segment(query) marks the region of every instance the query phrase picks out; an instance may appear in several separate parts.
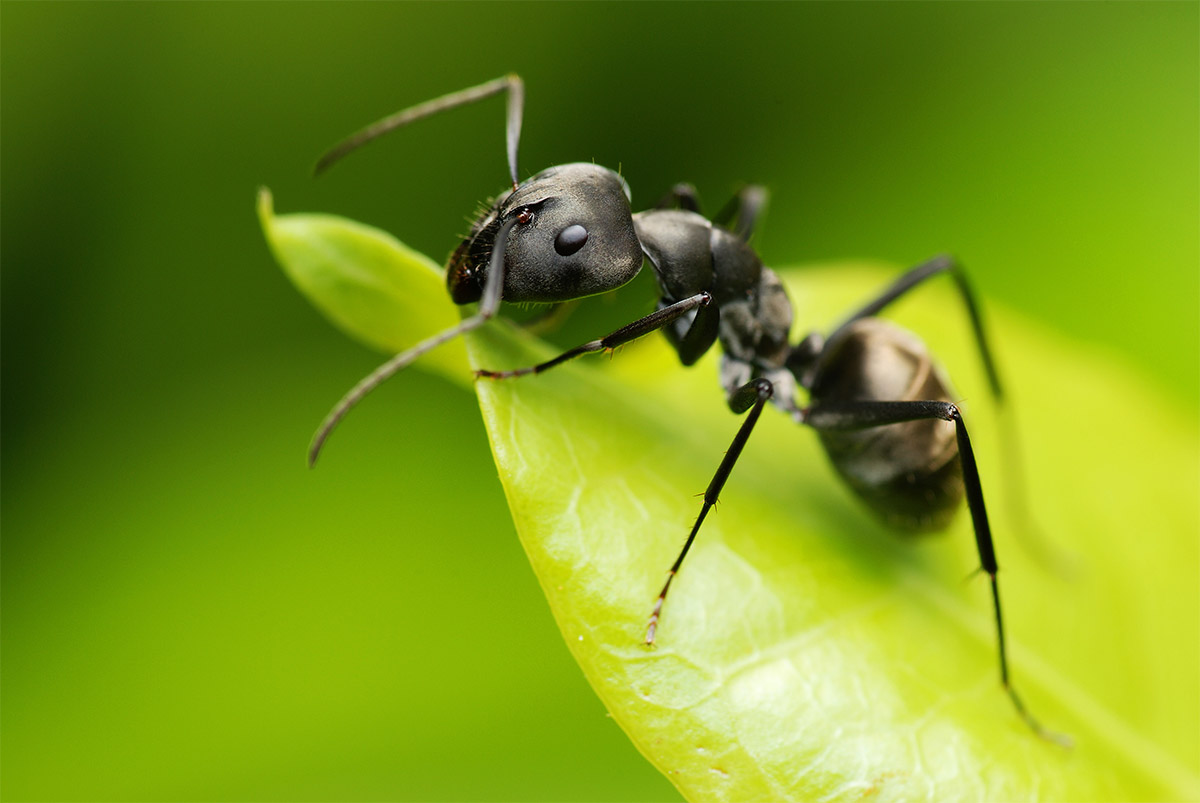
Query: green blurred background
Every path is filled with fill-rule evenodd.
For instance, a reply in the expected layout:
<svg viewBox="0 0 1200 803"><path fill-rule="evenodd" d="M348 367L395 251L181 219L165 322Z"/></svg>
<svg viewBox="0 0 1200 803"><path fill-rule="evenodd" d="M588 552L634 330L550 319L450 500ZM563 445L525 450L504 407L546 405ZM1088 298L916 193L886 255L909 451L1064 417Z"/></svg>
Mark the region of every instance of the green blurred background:
<svg viewBox="0 0 1200 803"><path fill-rule="evenodd" d="M522 173L574 159L621 167L639 205L649 205L675 181L692 180L713 209L743 180L768 184L773 202L756 243L771 265L856 256L908 264L945 249L961 255L985 297L1110 351L1185 410L1200 411L1200 337L1198 5L1191 3L1093 4L259 4L4 4L0 8L3 416L3 797L7 799L413 799L634 800L678 797L609 720L568 657L511 527L473 395L414 370L359 408L313 473L302 465L307 438L328 407L379 358L334 332L291 288L268 256L252 210L257 186L270 185L279 211L329 210L378 224L440 261L466 227L465 216L505 183L501 104L495 100L395 134L313 182L308 172L317 154L344 134L390 111L515 70L528 82ZM647 308L649 286L581 309L559 336L566 342L592 336Z"/></svg>

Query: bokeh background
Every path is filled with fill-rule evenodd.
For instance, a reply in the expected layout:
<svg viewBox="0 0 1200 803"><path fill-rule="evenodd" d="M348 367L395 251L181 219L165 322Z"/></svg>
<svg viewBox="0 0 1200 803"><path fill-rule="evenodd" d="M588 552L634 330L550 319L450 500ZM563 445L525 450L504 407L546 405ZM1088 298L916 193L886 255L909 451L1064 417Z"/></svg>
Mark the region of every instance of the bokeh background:
<svg viewBox="0 0 1200 803"><path fill-rule="evenodd" d="M515 70L528 82L522 173L564 161L591 160L624 170L638 204L649 205L675 181L692 180L713 209L743 180L768 184L773 201L756 243L770 265L859 256L910 264L944 249L961 255L983 295L1131 363L1168 404L1200 412L1200 104L1196 3L617 4L3 4L0 8L3 486L2 794L5 799L152 800L400 799L647 800L678 798L607 717L567 655L512 529L473 395L414 369L361 406L313 473L302 462L309 434L331 404L379 358L333 331L286 282L267 254L252 210L257 186L270 185L279 211L335 211L382 226L439 260L453 247L476 203L505 184L501 103L494 100L391 136L314 182L308 172L317 154L349 131L398 108ZM649 286L581 309L557 337L578 342L645 310Z"/></svg>

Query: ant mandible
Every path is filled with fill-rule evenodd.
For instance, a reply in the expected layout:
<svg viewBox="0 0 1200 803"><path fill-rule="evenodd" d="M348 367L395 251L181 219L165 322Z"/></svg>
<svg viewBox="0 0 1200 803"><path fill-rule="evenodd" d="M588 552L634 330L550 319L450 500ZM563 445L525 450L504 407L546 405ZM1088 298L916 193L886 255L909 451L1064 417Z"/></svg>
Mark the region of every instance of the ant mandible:
<svg viewBox="0 0 1200 803"><path fill-rule="evenodd" d="M445 281L455 304L479 303L477 313L388 360L349 391L324 420L310 445L309 464L314 464L327 437L347 412L375 387L431 349L477 328L497 314L501 302L565 302L613 290L631 281L647 261L655 274L660 296L655 312L540 364L508 370L477 370L477 377L499 380L539 373L583 354L612 349L660 329L688 367L719 341L722 350L719 379L731 411L746 416L704 493L701 510L653 606L644 641L653 645L669 588L768 402L817 432L834 467L854 492L891 527L912 532L944 529L965 496L974 529L981 570L989 576L996 628L1001 682L1021 719L1039 736L1065 744L1068 739L1044 728L1028 711L1011 683L997 578L998 566L974 454L963 417L923 343L914 335L875 316L894 301L931 277L946 273L953 279L969 317L992 393L999 399L1003 393L977 304L960 264L942 255L910 269L875 298L851 314L827 336L812 332L794 346L789 341L793 310L782 283L747 243L766 195L761 187L747 186L712 221L699 214L696 193L688 184L677 185L655 209L632 214L628 184L616 172L594 164L576 163L547 168L524 182L518 181L517 158L525 89L517 74L510 75L400 111L357 132L328 151L317 163L316 173L375 138L414 121L504 92L507 96L507 157L512 186L475 219L470 232L448 259ZM798 390L808 392L809 406L796 405Z"/></svg>

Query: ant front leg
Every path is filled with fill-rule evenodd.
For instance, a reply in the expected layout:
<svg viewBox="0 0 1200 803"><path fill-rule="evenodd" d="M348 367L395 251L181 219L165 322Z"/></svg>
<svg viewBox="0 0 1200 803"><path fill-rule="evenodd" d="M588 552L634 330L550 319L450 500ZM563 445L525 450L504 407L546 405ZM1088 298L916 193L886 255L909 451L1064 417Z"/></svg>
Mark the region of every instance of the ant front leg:
<svg viewBox="0 0 1200 803"><path fill-rule="evenodd" d="M713 298L708 292L703 292L662 308L599 339L590 341L567 351L547 361L532 366L501 371L479 370L475 371L477 378L504 379L542 372L581 355L615 348L659 329L691 311L708 306Z"/></svg>
<svg viewBox="0 0 1200 803"><path fill-rule="evenodd" d="M850 401L820 403L810 408L804 416L804 422L816 430L827 431L858 430L917 420L940 419L954 423L966 498L972 520L981 569L989 576L997 636L1001 682L1021 719L1039 736L1064 746L1071 746L1070 738L1044 728L1026 708L1011 682L1007 656L1005 634L997 578L999 569L976 461L964 420L956 405L942 401Z"/></svg>
<svg viewBox="0 0 1200 803"><path fill-rule="evenodd" d="M750 410L704 493L702 508L679 555L669 570L667 579L654 605L649 621L645 638L646 645L654 645L659 618L670 586L689 550L707 514L716 502L722 489L753 430L766 403L772 398L774 391L771 382L763 378L758 378L740 387L730 395L728 403L732 411L739 414Z"/></svg>

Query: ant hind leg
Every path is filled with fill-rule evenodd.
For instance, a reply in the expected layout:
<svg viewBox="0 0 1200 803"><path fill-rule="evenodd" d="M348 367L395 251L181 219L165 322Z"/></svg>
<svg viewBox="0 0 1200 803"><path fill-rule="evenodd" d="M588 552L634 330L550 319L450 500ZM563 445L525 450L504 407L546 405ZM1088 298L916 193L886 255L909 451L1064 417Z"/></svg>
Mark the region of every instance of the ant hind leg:
<svg viewBox="0 0 1200 803"><path fill-rule="evenodd" d="M996 628L1001 682L1021 719L1040 737L1064 746L1072 745L1069 737L1046 729L1027 709L1011 682L997 576L999 569L976 461L965 423L957 406L945 401L852 401L815 404L804 416L804 422L815 429L829 431L865 429L916 420L939 419L954 423L967 503L972 520L981 569L989 576Z"/></svg>

